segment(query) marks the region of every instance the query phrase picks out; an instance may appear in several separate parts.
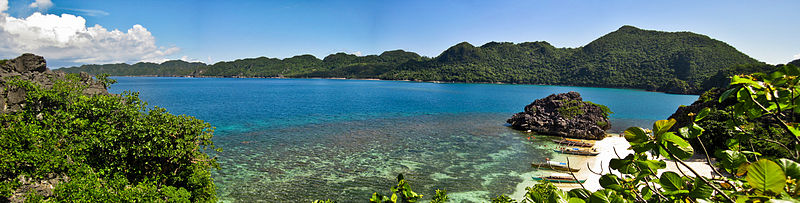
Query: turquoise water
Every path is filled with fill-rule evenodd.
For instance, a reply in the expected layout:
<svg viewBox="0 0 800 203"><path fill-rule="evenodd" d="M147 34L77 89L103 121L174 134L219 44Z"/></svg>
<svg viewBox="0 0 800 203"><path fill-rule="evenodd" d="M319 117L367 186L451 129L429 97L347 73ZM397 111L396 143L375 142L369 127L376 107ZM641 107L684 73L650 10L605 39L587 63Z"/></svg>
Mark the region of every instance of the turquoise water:
<svg viewBox="0 0 800 203"><path fill-rule="evenodd" d="M140 91L140 97L151 105L163 107L175 114L187 114L204 120L216 127L215 144L225 150L217 155L223 169L213 172L219 195L223 201L244 201L293 202L332 198L341 202L364 201L374 192L387 193L397 173L404 173L416 191L431 195L436 188L446 188L453 199L465 201L484 201L498 194L509 194L522 179L521 174L532 171L529 164L531 160L553 155L540 145L529 143L523 135L504 126L505 120L534 100L551 94L572 91L580 92L584 99L609 106L614 112L611 122L613 132L632 126L649 126L655 120L667 118L680 105L688 105L698 97L621 89L526 85L470 84L447 84L385 81L310 79L259 79L115 77L119 81L109 89L116 94L126 90Z"/></svg>

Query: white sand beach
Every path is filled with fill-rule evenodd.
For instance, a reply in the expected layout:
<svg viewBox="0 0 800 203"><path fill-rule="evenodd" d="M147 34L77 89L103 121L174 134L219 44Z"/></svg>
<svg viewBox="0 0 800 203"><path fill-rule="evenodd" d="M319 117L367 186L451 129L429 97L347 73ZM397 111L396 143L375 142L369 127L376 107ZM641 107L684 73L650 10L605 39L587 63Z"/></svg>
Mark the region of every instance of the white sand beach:
<svg viewBox="0 0 800 203"><path fill-rule="evenodd" d="M583 184L585 188L591 191L603 189L599 182L600 175L593 173L587 168L587 164L595 172L601 172L605 174L609 173L608 165L610 160L618 156L623 158L629 154L634 153L633 151L628 149L631 145L624 138L617 134L610 134L609 137L594 142L594 146L600 153L596 156L583 156L558 154L551 160L566 163L568 157L571 168L580 168L581 170L574 175L579 179L587 179ZM515 192L510 197L520 201L526 193L526 187L530 187L538 183L530 178L533 176L554 174L562 174L566 173L546 170L539 170L524 174L524 181L516 186ZM706 177L711 177L713 172L710 166L706 163L705 159L697 159L699 160L684 161L700 174ZM682 166L678 167L679 163L672 161L666 160L667 165L666 169L659 170L658 174L668 171L694 176L689 170ZM575 188L581 188L580 184L562 183L553 183L558 187L564 190L569 190ZM614 174L620 174L614 170Z"/></svg>

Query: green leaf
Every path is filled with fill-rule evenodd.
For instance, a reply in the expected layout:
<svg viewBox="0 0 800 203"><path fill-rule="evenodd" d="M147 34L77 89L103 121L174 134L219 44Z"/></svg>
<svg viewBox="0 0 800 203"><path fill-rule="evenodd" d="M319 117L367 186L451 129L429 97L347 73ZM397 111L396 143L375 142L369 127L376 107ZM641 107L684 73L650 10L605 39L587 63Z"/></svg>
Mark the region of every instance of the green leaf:
<svg viewBox="0 0 800 203"><path fill-rule="evenodd" d="M760 160L751 164L748 169L747 180L750 185L754 188L761 191L768 191L774 194L780 194L783 190L786 183L786 176L780 166L774 162L766 159L760 159Z"/></svg>
<svg viewBox="0 0 800 203"><path fill-rule="evenodd" d="M747 162L745 155L737 151L727 150L723 150L721 151L717 151L715 154L716 157L719 158L720 162L723 165L721 166L730 172L731 172L738 167L743 163Z"/></svg>
<svg viewBox="0 0 800 203"><path fill-rule="evenodd" d="M573 197L583 199L587 199L591 196L591 192L586 189L581 188L577 188L569 191L569 197Z"/></svg>
<svg viewBox="0 0 800 203"><path fill-rule="evenodd" d="M567 203L569 198L568 192L559 189L552 191L552 192L549 198L549 203Z"/></svg>
<svg viewBox="0 0 800 203"><path fill-rule="evenodd" d="M696 122L701 120L707 116L708 116L711 110L710 108L706 107L705 107L698 113L694 120Z"/></svg>
<svg viewBox="0 0 800 203"><path fill-rule="evenodd" d="M782 159L778 159L776 163L781 167L784 172L786 176L791 177L795 179L800 179L800 164L792 160L781 158Z"/></svg>
<svg viewBox="0 0 800 203"><path fill-rule="evenodd" d="M624 190L621 185L617 176L613 174L606 174L602 176L601 176L599 180L600 185L604 188L611 189L616 191L620 191Z"/></svg>
<svg viewBox="0 0 800 203"><path fill-rule="evenodd" d="M666 190L667 191L673 191L682 190L686 187L684 182L680 175L674 172L668 172L661 173L661 177L659 179L659 183L661 184L662 188Z"/></svg>
<svg viewBox="0 0 800 203"><path fill-rule="evenodd" d="M691 192L687 190L674 190L672 191L666 191L662 194L669 196L675 195L688 194Z"/></svg>
<svg viewBox="0 0 800 203"><path fill-rule="evenodd" d="M386 199L383 195L381 195L376 192L374 194L373 192L372 199L371 197L370 202L381 203Z"/></svg>
<svg viewBox="0 0 800 203"><path fill-rule="evenodd" d="M688 138L695 138L701 135L704 131L704 129L695 123L693 123L691 127L689 129L689 134Z"/></svg>
<svg viewBox="0 0 800 203"><path fill-rule="evenodd" d="M689 158L694 155L694 150L688 142L671 132L666 132L661 138L662 142L673 155L680 159L685 159ZM666 157L670 157L665 149L659 147L659 152Z"/></svg>
<svg viewBox="0 0 800 203"><path fill-rule="evenodd" d="M800 136L800 132L797 128L792 125L787 125L788 128L793 135L797 137L798 136Z"/></svg>
<svg viewBox="0 0 800 203"><path fill-rule="evenodd" d="M730 149L734 150L738 150L740 146L738 139L733 138L729 138L731 139L726 140L725 145Z"/></svg>
<svg viewBox="0 0 800 203"><path fill-rule="evenodd" d="M731 80L731 81L730 85L741 84L743 84L760 88L764 88L762 84L761 83L748 78L744 78L736 76L733 76Z"/></svg>
<svg viewBox="0 0 800 203"><path fill-rule="evenodd" d="M574 197L572 197L568 199L567 203L584 203L586 202L582 199Z"/></svg>
<svg viewBox="0 0 800 203"><path fill-rule="evenodd" d="M638 127L631 127L627 129L626 129L624 133L624 135L627 141L633 143L641 143L649 140L650 138L649 137L642 128Z"/></svg>
<svg viewBox="0 0 800 203"><path fill-rule="evenodd" d="M633 159L635 155L633 154L629 154L629 155L624 158L626 159L622 159L612 158L609 162L609 167L616 170L620 171L621 173L628 174L633 174L638 172L638 171L635 166L631 164Z"/></svg>
<svg viewBox="0 0 800 203"><path fill-rule="evenodd" d="M727 90L719 97L719 98L718 102L721 103L728 98L734 93L739 91L739 88L732 88Z"/></svg>
<svg viewBox="0 0 800 203"><path fill-rule="evenodd" d="M658 136L663 134L669 131L669 130L676 122L676 120L674 119L670 119L668 120L662 120L656 121L653 125L653 129L654 135Z"/></svg>
<svg viewBox="0 0 800 203"><path fill-rule="evenodd" d="M600 190L593 192L589 200L590 203L611 203L611 197L609 197L613 195L614 191L608 190Z"/></svg>
<svg viewBox="0 0 800 203"><path fill-rule="evenodd" d="M751 100L751 96L750 91L746 88L741 88L737 93L737 101L741 103L747 103L752 102Z"/></svg>
<svg viewBox="0 0 800 203"><path fill-rule="evenodd" d="M648 200L652 198L653 194L653 193L650 189L650 187L644 187L642 190L642 195L643 199Z"/></svg>
<svg viewBox="0 0 800 203"><path fill-rule="evenodd" d="M704 182L699 178L695 178L695 179L692 190L690 191L689 196L690 197L694 198L699 199L709 198L713 192L713 188Z"/></svg>
<svg viewBox="0 0 800 203"><path fill-rule="evenodd" d="M651 150L657 149L658 147L658 145L653 141L646 141L648 142L640 143L632 143L631 145L631 149L635 151L637 153L642 153Z"/></svg>
<svg viewBox="0 0 800 203"><path fill-rule="evenodd" d="M662 160L635 160L636 164L641 168L648 168L653 171L657 171L657 170L666 168L666 162L665 162Z"/></svg>

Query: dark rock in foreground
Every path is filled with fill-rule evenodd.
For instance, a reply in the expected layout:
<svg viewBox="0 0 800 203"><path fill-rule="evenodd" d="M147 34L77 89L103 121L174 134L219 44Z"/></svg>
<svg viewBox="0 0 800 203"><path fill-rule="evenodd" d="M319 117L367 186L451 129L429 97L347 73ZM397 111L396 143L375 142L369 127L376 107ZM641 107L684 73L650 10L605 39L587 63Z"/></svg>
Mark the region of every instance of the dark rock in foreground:
<svg viewBox="0 0 800 203"><path fill-rule="evenodd" d="M12 86L7 83L14 79L25 80L30 81L44 87L50 87L54 84L56 80L63 80L67 78L67 74L60 71L52 71L47 68L45 59L42 56L26 53L14 59L8 60L0 60L0 113L6 113L19 111L24 107L25 97L26 97L25 90L22 88ZM89 87L83 92L88 95L105 94L109 94L103 84L92 79L90 75L82 72L79 76L80 83L81 82Z"/></svg>
<svg viewBox="0 0 800 203"><path fill-rule="evenodd" d="M524 112L517 113L511 118L507 120L511 127L518 130L529 130L537 133L558 136L585 139L601 139L605 137L605 131L609 129L610 125L607 116L609 112L605 112L601 106L588 102L583 102L579 93L575 92L568 92L570 93L553 94L545 98L536 100L525 107Z"/></svg>

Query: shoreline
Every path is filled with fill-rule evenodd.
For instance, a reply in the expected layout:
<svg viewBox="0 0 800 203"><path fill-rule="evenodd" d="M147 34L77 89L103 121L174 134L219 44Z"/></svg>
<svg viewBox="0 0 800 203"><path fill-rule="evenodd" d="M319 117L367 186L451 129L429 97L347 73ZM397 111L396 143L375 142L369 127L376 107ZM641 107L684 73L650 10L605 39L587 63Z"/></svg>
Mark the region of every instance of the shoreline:
<svg viewBox="0 0 800 203"><path fill-rule="evenodd" d="M622 158L635 152L629 149L630 145L620 134L608 134L609 136L601 140L593 141L589 141L595 143L595 148L601 153L596 156L588 156L568 155L555 153L551 160L566 163L566 159L569 158L570 167L582 169L574 175L579 179L587 179L583 184L588 190L593 192L602 189L599 180L601 176L591 172L587 167L587 163L594 172L599 172L602 167L602 173L605 174L609 173L608 162L613 158L617 158L617 154ZM531 187L538 182L530 178L535 175L545 175L553 173L564 174L570 174L567 172L561 172L546 170L535 170L523 174L523 181L517 185L514 191L509 197L519 200L523 199L526 192L526 187ZM704 159L684 161L700 174L710 179L713 175L713 171ZM662 159L666 161L666 168L657 171L658 174L668 171L694 176L688 169L682 166L678 166L678 162ZM561 183L553 183L557 188L567 191L576 188L580 188L581 184ZM531 162L536 160L527 160ZM619 174L618 172L613 174Z"/></svg>
<svg viewBox="0 0 800 203"><path fill-rule="evenodd" d="M448 81L426 80L398 80L374 78L358 78L336 77L276 77L244 76L201 76L179 75L131 75L123 76L111 75L111 77L162 77L185 78L242 78L265 79L320 79L343 80L354 80L377 81L395 81L416 82L425 83L448 84L486 84L509 85L525 85L548 86L580 87L589 88L608 88L630 90L636 91L653 92L678 95L694 95L698 96L701 94L675 93L654 91L642 89L623 87L613 87L591 86L582 86L563 84L544 84L522 83L491 82L468 82Z"/></svg>

